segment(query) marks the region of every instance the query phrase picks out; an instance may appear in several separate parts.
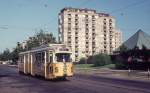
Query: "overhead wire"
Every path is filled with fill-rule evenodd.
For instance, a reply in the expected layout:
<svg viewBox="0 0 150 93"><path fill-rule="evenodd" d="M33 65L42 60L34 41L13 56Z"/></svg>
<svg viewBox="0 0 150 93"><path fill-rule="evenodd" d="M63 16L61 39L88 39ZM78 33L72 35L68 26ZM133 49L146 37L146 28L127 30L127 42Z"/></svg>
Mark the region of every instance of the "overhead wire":
<svg viewBox="0 0 150 93"><path fill-rule="evenodd" d="M110 14L112 14L120 11L129 9L130 8L140 4L145 3L150 0L143 0L133 3L130 4L126 6L124 6L118 9L111 11Z"/></svg>

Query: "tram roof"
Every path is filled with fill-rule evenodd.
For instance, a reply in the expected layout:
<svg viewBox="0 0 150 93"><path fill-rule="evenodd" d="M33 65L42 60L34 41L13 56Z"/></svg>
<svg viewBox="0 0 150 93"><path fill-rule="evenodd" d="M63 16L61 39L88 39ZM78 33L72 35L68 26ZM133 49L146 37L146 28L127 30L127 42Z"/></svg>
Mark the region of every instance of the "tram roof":
<svg viewBox="0 0 150 93"><path fill-rule="evenodd" d="M44 45L41 46L37 47L36 47L28 51L22 52L20 54L30 53L35 52L47 50L52 50L52 51L56 50L61 47L66 47L66 48L68 47L64 44L48 44ZM61 51L58 53L62 53L67 51ZM71 53L69 50L67 53Z"/></svg>

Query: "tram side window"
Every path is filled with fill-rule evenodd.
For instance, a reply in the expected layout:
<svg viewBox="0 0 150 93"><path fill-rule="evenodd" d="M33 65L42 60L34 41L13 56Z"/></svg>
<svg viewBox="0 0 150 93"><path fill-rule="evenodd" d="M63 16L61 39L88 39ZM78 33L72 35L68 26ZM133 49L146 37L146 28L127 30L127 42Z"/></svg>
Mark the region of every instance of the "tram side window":
<svg viewBox="0 0 150 93"><path fill-rule="evenodd" d="M26 62L28 62L28 54L26 54L25 57Z"/></svg>
<svg viewBox="0 0 150 93"><path fill-rule="evenodd" d="M50 56L50 63L53 62L53 56Z"/></svg>
<svg viewBox="0 0 150 93"><path fill-rule="evenodd" d="M44 63L45 61L44 62L45 58L45 52L42 52L41 55L41 62Z"/></svg>
<svg viewBox="0 0 150 93"><path fill-rule="evenodd" d="M24 59L24 56L22 55L20 55L19 59L20 57L19 61L20 59L20 63L23 63Z"/></svg>
<svg viewBox="0 0 150 93"><path fill-rule="evenodd" d="M53 61L53 54L51 52L49 55L49 60L51 64Z"/></svg>
<svg viewBox="0 0 150 93"><path fill-rule="evenodd" d="M45 58L45 53L44 52L40 52L35 54L36 62L40 63L44 63L44 58L45 60L44 56Z"/></svg>

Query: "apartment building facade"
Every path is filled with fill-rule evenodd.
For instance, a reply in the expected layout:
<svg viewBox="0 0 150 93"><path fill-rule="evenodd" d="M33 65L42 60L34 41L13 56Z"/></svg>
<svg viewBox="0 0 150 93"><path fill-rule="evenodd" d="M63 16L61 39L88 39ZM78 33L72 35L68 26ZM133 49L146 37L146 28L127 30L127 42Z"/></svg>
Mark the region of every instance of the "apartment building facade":
<svg viewBox="0 0 150 93"><path fill-rule="evenodd" d="M79 61L82 57L86 58L89 56L94 55L99 53L103 53L112 54L114 50L120 46L122 42L122 36L121 32L116 29L115 19L111 16L108 14L102 13L98 13L94 10L88 9L67 8L63 8L59 14L58 24L59 34L58 36L60 44L61 43L63 43L67 45L71 48L73 55L72 53L72 57L73 61Z"/></svg>

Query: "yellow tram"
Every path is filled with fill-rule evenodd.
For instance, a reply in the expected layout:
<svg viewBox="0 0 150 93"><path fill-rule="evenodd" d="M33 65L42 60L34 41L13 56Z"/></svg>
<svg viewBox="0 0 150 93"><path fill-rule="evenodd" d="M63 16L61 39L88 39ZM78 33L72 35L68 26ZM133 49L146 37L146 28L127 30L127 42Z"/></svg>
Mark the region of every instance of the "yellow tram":
<svg viewBox="0 0 150 93"><path fill-rule="evenodd" d="M71 52L69 48L66 45L62 44L46 44L48 45L43 45L39 47L37 47L29 51L23 52L22 51L19 55L18 69L20 73L29 74L31 74L33 76L37 75L39 76L43 76L47 79L51 79L60 78L58 77L63 78L73 76L73 64L71 60Z"/></svg>

